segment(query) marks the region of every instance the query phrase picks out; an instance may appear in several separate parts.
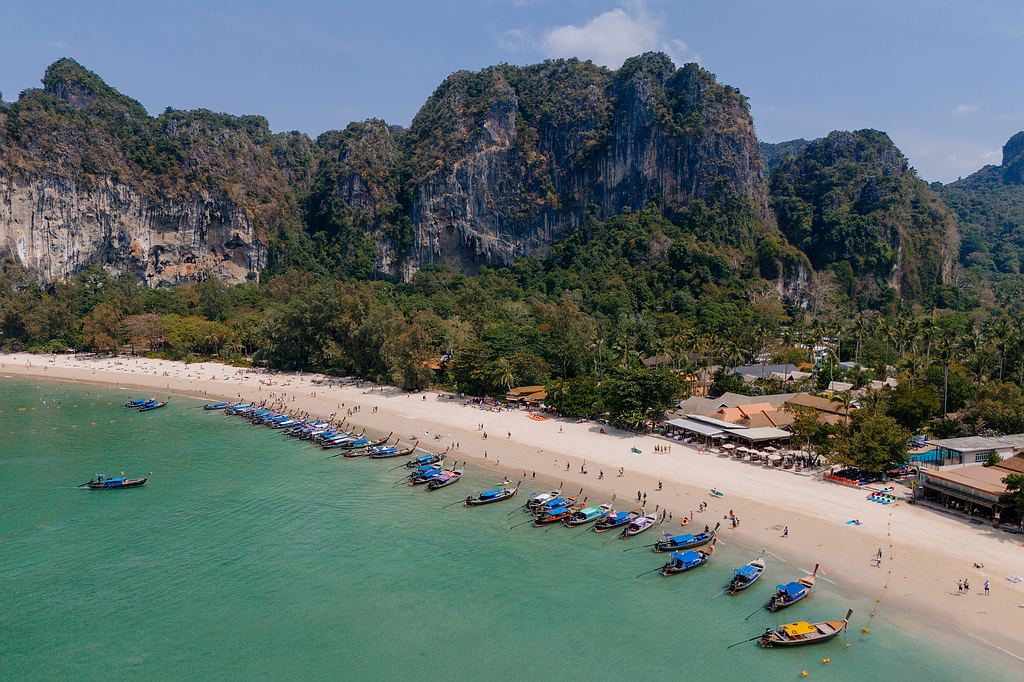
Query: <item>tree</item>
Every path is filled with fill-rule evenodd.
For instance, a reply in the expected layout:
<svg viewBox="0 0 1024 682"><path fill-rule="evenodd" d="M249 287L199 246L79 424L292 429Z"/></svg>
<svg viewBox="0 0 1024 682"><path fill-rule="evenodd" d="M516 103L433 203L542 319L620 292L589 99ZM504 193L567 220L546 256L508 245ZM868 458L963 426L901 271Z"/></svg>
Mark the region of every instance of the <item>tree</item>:
<svg viewBox="0 0 1024 682"><path fill-rule="evenodd" d="M578 377L571 379L560 379L550 382L547 386L547 397L545 402L556 409L561 414L572 417L587 418L602 412L601 399L601 392L596 382L591 377Z"/></svg>
<svg viewBox="0 0 1024 682"><path fill-rule="evenodd" d="M713 374L713 382L708 391L708 395L719 396L727 392L749 395L751 394L751 388L743 379L729 368L721 367Z"/></svg>
<svg viewBox="0 0 1024 682"><path fill-rule="evenodd" d="M863 412L857 412L852 416L851 435L838 445L836 451L836 459L869 472L885 472L908 461L907 443L911 435L889 415L869 415Z"/></svg>
<svg viewBox="0 0 1024 682"><path fill-rule="evenodd" d="M1024 474L1018 474L1010 474L1001 480L1007 487L1007 491L1014 493L1014 501L1017 512L1020 517L1024 517Z"/></svg>
<svg viewBox="0 0 1024 682"><path fill-rule="evenodd" d="M989 453L989 454L986 460L983 464L984 467L990 467L998 465L1002 460L1002 458L997 452L993 451Z"/></svg>
<svg viewBox="0 0 1024 682"><path fill-rule="evenodd" d="M967 412L966 420L974 422L978 428L986 428L1005 434L1019 433L1024 431L1024 391L1014 383L990 382L980 387Z"/></svg>
<svg viewBox="0 0 1024 682"><path fill-rule="evenodd" d="M885 408L885 412L892 417L903 427L912 431L916 431L923 427L938 410L941 402L939 394L935 388L927 384L914 388L905 382L900 384L889 393Z"/></svg>
<svg viewBox="0 0 1024 682"><path fill-rule="evenodd" d="M655 419L676 405L676 400L682 389L681 380L674 372L662 369L649 369L642 367L627 367L619 370L608 379L602 387L602 401L609 414L609 420L611 424L620 428L635 428L647 420Z"/></svg>
<svg viewBox="0 0 1024 682"><path fill-rule="evenodd" d="M123 315L119 307L111 301L98 304L83 320L83 341L89 347L102 351L115 351L125 339L126 331L122 322Z"/></svg>

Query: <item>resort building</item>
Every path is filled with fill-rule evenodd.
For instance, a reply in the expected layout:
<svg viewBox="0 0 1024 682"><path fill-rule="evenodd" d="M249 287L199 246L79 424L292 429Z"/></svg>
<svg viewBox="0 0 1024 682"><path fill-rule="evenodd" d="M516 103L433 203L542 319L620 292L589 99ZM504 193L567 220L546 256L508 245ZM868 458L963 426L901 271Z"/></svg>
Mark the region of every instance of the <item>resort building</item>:
<svg viewBox="0 0 1024 682"><path fill-rule="evenodd" d="M786 381L801 381L812 377L811 372L801 371L799 366L794 364L756 364L733 367L731 371L743 378L745 382L750 383L762 378L774 378Z"/></svg>
<svg viewBox="0 0 1024 682"><path fill-rule="evenodd" d="M516 402L527 405L539 405L547 398L547 394L545 386L525 386L511 389L506 395L506 400L510 402Z"/></svg>
<svg viewBox="0 0 1024 682"><path fill-rule="evenodd" d="M798 393L785 402L786 407L812 409L818 413L818 422L826 424L837 424L846 422L848 411L841 402L822 397L814 396L807 393Z"/></svg>
<svg viewBox="0 0 1024 682"><path fill-rule="evenodd" d="M1024 433L991 437L973 436L927 441L930 449L914 453L910 460L944 467L986 462L993 452L1005 460L1024 450Z"/></svg>
<svg viewBox="0 0 1024 682"><path fill-rule="evenodd" d="M982 516L998 523L1002 511L1013 504L1013 494L1007 491L1003 478L1014 473L1024 473L1024 455L1018 454L990 467L977 464L942 470L923 468L919 471L920 498L942 505L946 508L964 512L973 516Z"/></svg>
<svg viewBox="0 0 1024 682"><path fill-rule="evenodd" d="M692 439L706 443L734 441L748 446L788 442L791 437L791 432L772 426L750 427L703 415L689 414L668 420L664 424L667 434L688 440Z"/></svg>

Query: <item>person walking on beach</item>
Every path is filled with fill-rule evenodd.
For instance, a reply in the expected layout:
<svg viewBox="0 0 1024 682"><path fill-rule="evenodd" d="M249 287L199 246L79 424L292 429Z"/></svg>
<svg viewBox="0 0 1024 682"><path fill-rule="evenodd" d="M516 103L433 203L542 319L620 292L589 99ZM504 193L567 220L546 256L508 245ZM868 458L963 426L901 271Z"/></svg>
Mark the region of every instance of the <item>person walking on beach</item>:
<svg viewBox="0 0 1024 682"><path fill-rule="evenodd" d="M784 538L788 538L789 536L789 531L788 526L785 526L784 529L782 537Z"/></svg>
<svg viewBox="0 0 1024 682"><path fill-rule="evenodd" d="M599 470L599 475L598 479L601 480L603 479L603 470Z"/></svg>
<svg viewBox="0 0 1024 682"><path fill-rule="evenodd" d="M963 582L963 588L965 593L969 593L969 582L966 578Z"/></svg>
<svg viewBox="0 0 1024 682"><path fill-rule="evenodd" d="M661 480L659 480L658 483L658 488L657 488L660 492L663 488L663 485Z"/></svg>
<svg viewBox="0 0 1024 682"><path fill-rule="evenodd" d="M991 595L990 594L990 584L989 580L985 580L983 585L984 593L987 596Z"/></svg>
<svg viewBox="0 0 1024 682"><path fill-rule="evenodd" d="M964 588L963 581L961 580L959 581L958 582L958 594L962 596L963 594Z"/></svg>
<svg viewBox="0 0 1024 682"><path fill-rule="evenodd" d="M641 491L638 490L637 493L637 501L640 502L641 500Z"/></svg>

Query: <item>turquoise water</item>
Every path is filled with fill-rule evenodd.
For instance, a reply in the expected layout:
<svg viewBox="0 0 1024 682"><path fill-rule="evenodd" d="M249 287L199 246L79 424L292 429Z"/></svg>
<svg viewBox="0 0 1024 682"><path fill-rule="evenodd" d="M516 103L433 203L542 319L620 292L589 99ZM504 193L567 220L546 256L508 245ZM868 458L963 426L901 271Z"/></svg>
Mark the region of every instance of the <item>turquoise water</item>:
<svg viewBox="0 0 1024 682"><path fill-rule="evenodd" d="M438 492L390 486L399 476L386 462L327 460L321 450L235 418L196 409L197 401L177 397L163 410L142 414L119 407L130 393L107 388L0 379L0 679L455 679L475 675L514 680L570 676L579 680L625 679L790 680L806 669L810 679L861 680L882 670L907 680L1013 679L1013 667L993 653L903 634L883 619L875 619L868 637L858 631L872 600L848 599L825 582L816 595L777 618L762 611L745 621L776 583L797 574L771 562L765 580L738 597L716 596L734 567L753 557L730 544L721 548L712 564L676 577L633 576L665 560L645 550L622 552L625 542L563 529L508 528L525 517L507 503L469 510L445 505L494 482L492 475L471 470L459 484ZM847 640L796 650L760 650L754 643L725 648L784 620L840 618L849 604L857 611ZM150 484L141 489L100 492L73 488L96 473L123 470L132 475L154 472Z"/></svg>

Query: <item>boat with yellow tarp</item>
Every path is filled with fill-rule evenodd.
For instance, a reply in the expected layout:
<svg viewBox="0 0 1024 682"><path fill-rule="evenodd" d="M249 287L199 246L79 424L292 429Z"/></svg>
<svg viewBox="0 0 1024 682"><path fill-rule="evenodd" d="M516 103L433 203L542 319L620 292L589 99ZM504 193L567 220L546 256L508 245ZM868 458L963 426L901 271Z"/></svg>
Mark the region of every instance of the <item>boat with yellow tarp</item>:
<svg viewBox="0 0 1024 682"><path fill-rule="evenodd" d="M846 617L841 620L824 621L815 623L803 621L785 624L774 630L769 627L760 638L760 646L766 648L798 646L823 642L831 639L846 631L849 619L853 612L849 608Z"/></svg>

